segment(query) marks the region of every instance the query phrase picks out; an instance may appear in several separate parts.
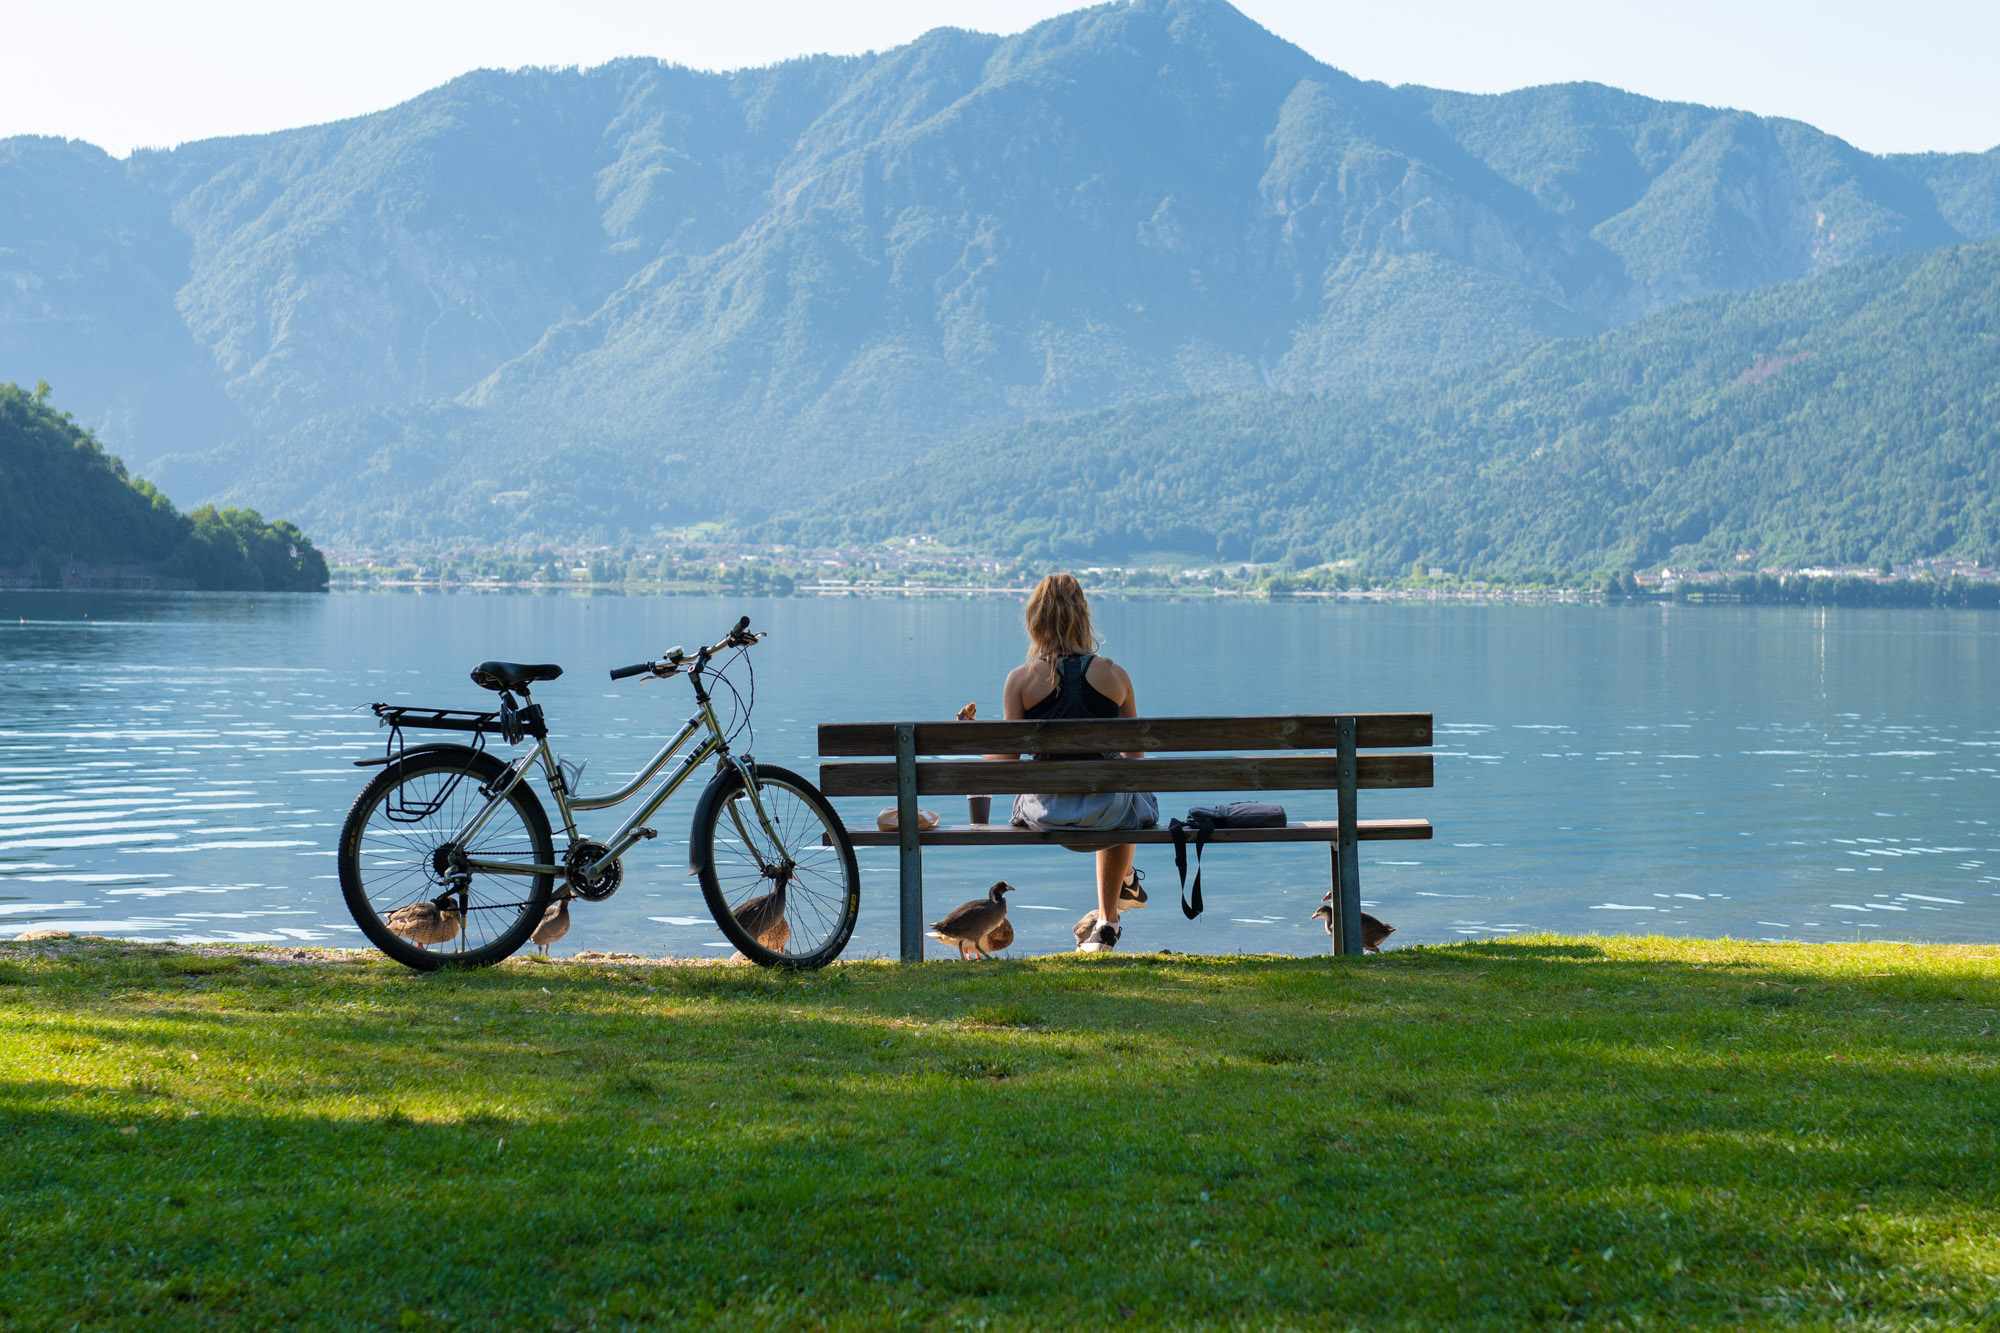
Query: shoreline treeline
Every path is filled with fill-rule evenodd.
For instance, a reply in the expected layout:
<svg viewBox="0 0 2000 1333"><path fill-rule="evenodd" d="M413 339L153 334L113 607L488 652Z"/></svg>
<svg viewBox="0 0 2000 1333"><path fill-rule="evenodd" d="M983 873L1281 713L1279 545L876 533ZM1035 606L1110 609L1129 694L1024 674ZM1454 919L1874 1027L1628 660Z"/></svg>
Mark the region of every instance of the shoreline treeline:
<svg viewBox="0 0 2000 1333"><path fill-rule="evenodd" d="M148 481L129 475L121 460L105 451L92 433L50 404L46 382L29 392L10 382L0 384L0 549L0 579L15 587L118 586L238 591L326 591L329 571L322 555L296 525L283 520L268 523L256 510L207 506L184 515Z"/></svg>

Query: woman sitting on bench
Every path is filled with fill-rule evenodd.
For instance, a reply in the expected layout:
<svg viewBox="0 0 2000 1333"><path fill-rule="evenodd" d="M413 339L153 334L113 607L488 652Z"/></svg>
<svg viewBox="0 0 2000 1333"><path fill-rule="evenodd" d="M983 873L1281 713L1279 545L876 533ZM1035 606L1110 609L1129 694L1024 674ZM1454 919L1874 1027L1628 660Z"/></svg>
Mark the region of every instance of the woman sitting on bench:
<svg viewBox="0 0 2000 1333"><path fill-rule="evenodd" d="M1134 689L1127 672L1109 659L1098 655L1088 600L1074 576L1060 572L1042 579L1028 599L1025 618L1030 647L1028 660L1008 674L1003 690L1003 715L1007 720L1137 717ZM1023 794L1016 797L1010 821L1016 825L1039 830L1108 830L1150 828L1158 824L1158 803L1151 793ZM1120 935L1119 906L1121 887L1133 882L1133 844L1075 849L1096 851L1098 923L1078 945L1088 951L1115 947ZM1032 755L1039 760L1114 758L1118 755ZM1017 759L1018 755L991 755L999 759Z"/></svg>

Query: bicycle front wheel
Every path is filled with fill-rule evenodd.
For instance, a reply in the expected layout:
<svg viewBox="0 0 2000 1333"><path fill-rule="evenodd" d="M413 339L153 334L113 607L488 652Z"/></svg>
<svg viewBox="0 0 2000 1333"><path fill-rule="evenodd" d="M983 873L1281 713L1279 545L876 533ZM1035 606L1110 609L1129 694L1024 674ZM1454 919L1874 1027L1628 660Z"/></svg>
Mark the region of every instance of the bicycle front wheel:
<svg viewBox="0 0 2000 1333"><path fill-rule="evenodd" d="M860 909L860 877L853 847L840 816L817 788L800 776L780 767L758 764L755 769L758 799L770 824L768 833L737 770L727 767L706 788L694 816L692 843L704 898L722 933L750 960L768 966L815 969L835 959L851 937Z"/></svg>
<svg viewBox="0 0 2000 1333"><path fill-rule="evenodd" d="M508 767L494 755L464 747L450 746L413 753L386 766L357 796L341 832L337 862L344 897L358 927L388 957L420 971L496 963L519 950L541 919L553 893L554 875L451 874L450 862L457 835L489 802L486 790L505 776ZM541 804L525 784L518 784L462 851L472 857L548 866L555 864L551 829Z"/></svg>

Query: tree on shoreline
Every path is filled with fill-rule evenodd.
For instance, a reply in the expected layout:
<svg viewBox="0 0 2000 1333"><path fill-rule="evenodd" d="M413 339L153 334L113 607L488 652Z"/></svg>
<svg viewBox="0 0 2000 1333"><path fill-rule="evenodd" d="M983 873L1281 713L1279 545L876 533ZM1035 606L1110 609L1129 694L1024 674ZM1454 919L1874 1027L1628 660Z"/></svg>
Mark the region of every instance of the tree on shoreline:
<svg viewBox="0 0 2000 1333"><path fill-rule="evenodd" d="M301 531L287 520L268 523L254 510L205 507L185 516L149 482L129 476L121 460L105 452L92 433L49 404L46 382L30 393L12 382L0 384L0 566L47 586L60 586L66 561L139 569L164 580L206 590L325 591L329 579L325 560Z"/></svg>

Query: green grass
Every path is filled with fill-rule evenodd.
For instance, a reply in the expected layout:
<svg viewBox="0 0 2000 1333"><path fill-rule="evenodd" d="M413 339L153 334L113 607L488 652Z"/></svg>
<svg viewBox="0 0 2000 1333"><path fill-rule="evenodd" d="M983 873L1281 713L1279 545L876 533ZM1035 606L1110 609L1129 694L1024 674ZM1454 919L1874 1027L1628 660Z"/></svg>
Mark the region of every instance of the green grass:
<svg viewBox="0 0 2000 1333"><path fill-rule="evenodd" d="M1115 957L840 967L795 978L746 969L515 964L475 974L418 976L383 962L282 965L109 944L0 947L0 1329L187 1328L1065 1327L1119 1323L1258 1327L1621 1326L2000 1327L2000 948L1775 945L1542 937L1342 959Z"/></svg>

